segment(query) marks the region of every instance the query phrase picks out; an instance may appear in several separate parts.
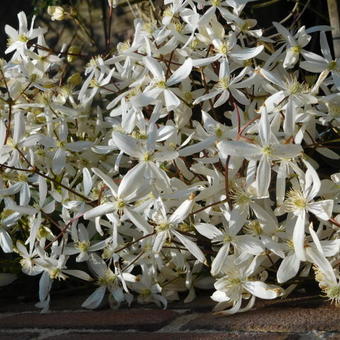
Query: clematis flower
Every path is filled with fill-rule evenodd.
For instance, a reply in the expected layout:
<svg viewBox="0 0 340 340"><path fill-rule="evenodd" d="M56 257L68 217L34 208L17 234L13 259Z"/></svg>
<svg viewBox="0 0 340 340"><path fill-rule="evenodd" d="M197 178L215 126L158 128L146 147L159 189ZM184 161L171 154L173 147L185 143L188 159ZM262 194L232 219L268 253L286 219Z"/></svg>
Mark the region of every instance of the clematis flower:
<svg viewBox="0 0 340 340"><path fill-rule="evenodd" d="M154 58L150 57L144 57L143 60L147 69L150 71L153 76L152 83L151 85L147 86L143 93L136 100L139 105L145 106L149 104L162 95L164 99L165 104L168 111L172 110L180 105L180 100L172 90L170 87L179 83L185 79L191 72L193 66L191 58L188 58L167 80L165 76L165 72L160 64Z"/></svg>
<svg viewBox="0 0 340 340"><path fill-rule="evenodd" d="M261 113L261 117L259 125L259 134L261 145L257 145L240 141L221 141L217 146L225 159L229 155L239 157L243 157L251 161L255 160L259 161L256 174L256 184L258 193L258 197L268 197L269 195L268 190L271 178L271 163L273 160L277 160L297 157L302 151L301 145L293 145L281 144L272 133L270 128L269 119L266 107L264 107Z"/></svg>
<svg viewBox="0 0 340 340"><path fill-rule="evenodd" d="M5 33L9 36L7 49L5 50L5 54L8 54L14 51L16 51L13 56L13 60L19 57L25 58L25 50L29 41L34 39L46 32L46 30L39 28L33 28L35 19L34 16L32 20L30 29L28 29L28 24L26 15L23 11L18 14L19 28L20 29L16 30L12 27L8 25L5 26Z"/></svg>
<svg viewBox="0 0 340 340"><path fill-rule="evenodd" d="M268 285L262 281L257 281L249 279L250 276L254 274L254 272L257 268L256 258L247 261L240 265L235 265L233 256L230 256L223 266L220 276L221 276L214 285L216 290L211 297L215 301L218 303L214 310L222 314L226 314L228 315L246 311L250 309L254 305L256 296L262 299L273 299L283 294L283 291L280 287L272 285ZM247 306L241 309L242 300L247 294L251 296ZM226 310L227 307L232 307Z"/></svg>
<svg viewBox="0 0 340 340"><path fill-rule="evenodd" d="M314 201L314 198L317 196L321 186L321 182L316 172L310 164L306 161L303 162L307 168L304 180L300 182L300 184L290 190L285 201L281 207L277 209L277 213L280 214L287 212L292 213L296 217L294 226L293 241L296 256L301 260L305 260L305 252L304 248L305 236L305 225L308 212L313 213L318 218L322 220L327 220L331 217L333 206L333 200L326 200Z"/></svg>

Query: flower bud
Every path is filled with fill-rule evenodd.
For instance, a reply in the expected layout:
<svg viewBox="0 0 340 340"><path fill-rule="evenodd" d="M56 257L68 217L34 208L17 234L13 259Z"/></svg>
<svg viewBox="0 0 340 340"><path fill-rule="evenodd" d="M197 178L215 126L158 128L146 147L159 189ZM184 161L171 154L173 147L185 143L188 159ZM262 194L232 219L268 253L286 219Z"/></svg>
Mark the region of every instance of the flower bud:
<svg viewBox="0 0 340 340"><path fill-rule="evenodd" d="M65 12L63 7L59 6L48 6L48 7L47 11L50 16L51 14L51 20L53 21L57 20L60 21L65 19Z"/></svg>
<svg viewBox="0 0 340 340"><path fill-rule="evenodd" d="M116 8L118 4L118 0L108 0L108 3L109 7L114 8Z"/></svg>
<svg viewBox="0 0 340 340"><path fill-rule="evenodd" d="M82 78L80 74L79 73L75 73L73 74L67 79L67 83L70 85L74 87L78 85L82 82Z"/></svg>
<svg viewBox="0 0 340 340"><path fill-rule="evenodd" d="M80 47L75 45L71 45L73 46L70 46L68 50L67 61L71 63L72 62L76 60L77 58L77 54L81 53L80 52Z"/></svg>

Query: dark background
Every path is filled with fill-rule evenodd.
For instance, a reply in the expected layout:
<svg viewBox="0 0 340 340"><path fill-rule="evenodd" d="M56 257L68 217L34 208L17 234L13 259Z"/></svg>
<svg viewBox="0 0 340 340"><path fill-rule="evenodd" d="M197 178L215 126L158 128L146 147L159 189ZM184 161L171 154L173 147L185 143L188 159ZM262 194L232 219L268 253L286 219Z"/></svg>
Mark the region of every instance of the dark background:
<svg viewBox="0 0 340 340"><path fill-rule="evenodd" d="M299 7L298 14L307 5L305 10L298 21L299 26L304 25L308 27L315 25L329 25L327 5L327 0L322 0L259 0L252 2L247 6L246 15L250 17L258 20L258 28L265 28L270 27L273 21L280 21L288 15L297 1L299 2ZM59 4L64 4L75 5L78 0L1 0L2 9L0 12L0 51L2 57L6 47L7 37L4 31L4 27L7 23L15 28L18 26L17 15L21 10L25 11L28 17L32 17L34 13L40 16L45 13L48 5ZM104 5L107 6L107 0L79 0L89 2L94 6L100 7ZM309 46L309 49L317 51L318 39L314 38ZM154 1L156 7L158 8L163 1ZM294 17L286 23L288 27L295 18ZM271 34L276 32L273 28L266 33ZM120 10L118 7L116 10Z"/></svg>

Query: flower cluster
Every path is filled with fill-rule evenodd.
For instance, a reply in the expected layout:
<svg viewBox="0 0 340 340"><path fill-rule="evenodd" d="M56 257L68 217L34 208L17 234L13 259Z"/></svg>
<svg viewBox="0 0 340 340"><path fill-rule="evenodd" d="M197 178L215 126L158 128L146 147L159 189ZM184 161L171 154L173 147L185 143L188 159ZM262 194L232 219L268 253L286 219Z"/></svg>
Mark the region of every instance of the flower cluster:
<svg viewBox="0 0 340 340"><path fill-rule="evenodd" d="M153 303L165 308L168 302L184 297L185 303L194 300L197 289L212 289L217 312L230 314L251 309L256 298L269 299L287 295L299 286L299 280L313 275L329 299L340 303L339 263L340 237L340 173L318 175L318 159L339 160L340 156L322 137L323 130L340 131L340 59L333 59L326 37L327 26L301 28L296 32L289 31L279 23L273 23L278 33L271 37L265 36L254 20L243 18L242 12L248 0L165 0L166 8L159 22L135 20L134 40L119 43L115 54L93 56L87 64L83 75L73 72L69 65L80 54L64 47L60 52L49 48L44 39L45 30L28 24L25 13L19 13L19 30L6 26L9 61L2 60L0 67L1 96L0 131L0 246L3 253L17 253L24 274L40 275L38 307L48 311L53 282L73 276L93 283L96 289L81 305L86 308L98 308L108 294L111 306L116 307L123 303ZM320 37L321 55L307 50L312 35ZM49 10L53 20L63 20L66 16L62 8L54 7ZM16 277L2 272L0 285L8 284Z"/></svg>

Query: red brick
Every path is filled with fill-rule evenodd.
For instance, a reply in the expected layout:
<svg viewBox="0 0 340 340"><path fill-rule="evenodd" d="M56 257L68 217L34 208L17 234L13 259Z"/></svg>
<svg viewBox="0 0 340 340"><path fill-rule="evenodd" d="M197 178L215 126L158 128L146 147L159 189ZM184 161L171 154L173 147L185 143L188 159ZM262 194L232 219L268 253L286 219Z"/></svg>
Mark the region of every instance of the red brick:
<svg viewBox="0 0 340 340"><path fill-rule="evenodd" d="M37 313L29 313L19 314L1 318L0 321L0 329L16 328L53 328L58 329L62 328L115 329L119 330L123 329L154 330L158 329L168 323L178 315L174 311L160 310L129 309L127 310L114 310L92 311L59 312L43 314Z"/></svg>
<svg viewBox="0 0 340 340"><path fill-rule="evenodd" d="M233 333L166 333L118 333L109 332L107 333L69 333L49 338L47 340L79 340L77 339L86 340L122 340L120 339L129 340L177 340L226 340L224 339L233 340L288 340L287 335L278 334L267 334L241 333L237 334Z"/></svg>
<svg viewBox="0 0 340 340"><path fill-rule="evenodd" d="M278 303L267 307L258 308L252 311L229 316L221 316L210 314L204 314L186 324L181 328L187 330L204 329L223 331L235 331L264 332L299 332L304 333L312 330L316 330L332 332L340 332L340 309L328 303L322 304L318 307L308 305L308 303L295 306L283 305Z"/></svg>

